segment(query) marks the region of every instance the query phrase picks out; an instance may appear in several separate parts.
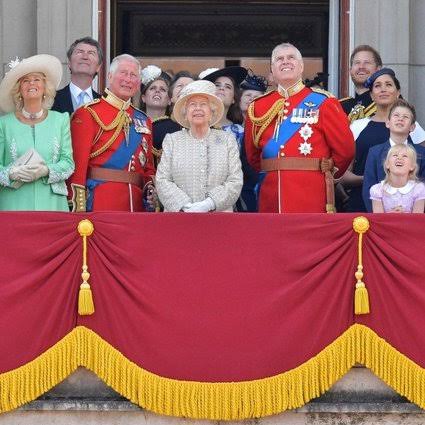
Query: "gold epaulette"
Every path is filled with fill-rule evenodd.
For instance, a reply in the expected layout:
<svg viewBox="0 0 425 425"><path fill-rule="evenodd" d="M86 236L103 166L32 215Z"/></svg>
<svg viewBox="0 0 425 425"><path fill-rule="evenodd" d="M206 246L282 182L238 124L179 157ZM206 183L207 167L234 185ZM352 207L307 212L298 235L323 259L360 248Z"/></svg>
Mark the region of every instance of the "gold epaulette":
<svg viewBox="0 0 425 425"><path fill-rule="evenodd" d="M271 94L275 92L277 90L269 90L271 91L267 91L267 92L262 94L255 98L256 101Z"/></svg>
<svg viewBox="0 0 425 425"><path fill-rule="evenodd" d="M335 98L335 97L332 93L320 88L316 87L311 87L311 90L314 92L322 94L329 98Z"/></svg>
<svg viewBox="0 0 425 425"><path fill-rule="evenodd" d="M154 119L152 119L152 123L153 123L164 120L169 119L170 117L166 115L162 116L161 116Z"/></svg>
<svg viewBox="0 0 425 425"><path fill-rule="evenodd" d="M367 117L371 116L375 114L377 109L376 104L377 103L373 102L371 104L364 108L364 116Z"/></svg>
<svg viewBox="0 0 425 425"><path fill-rule="evenodd" d="M247 114L253 125L253 141L254 145L258 148L260 138L266 129L283 108L285 100L283 97L275 101L271 108L269 108L265 114L257 118L254 113L254 105L258 98L256 98L254 102L251 102L248 108Z"/></svg>
<svg viewBox="0 0 425 425"><path fill-rule="evenodd" d="M90 106L94 105L100 102L102 100L99 98L98 98L94 99L94 100L87 103L82 106L85 108L86 108Z"/></svg>

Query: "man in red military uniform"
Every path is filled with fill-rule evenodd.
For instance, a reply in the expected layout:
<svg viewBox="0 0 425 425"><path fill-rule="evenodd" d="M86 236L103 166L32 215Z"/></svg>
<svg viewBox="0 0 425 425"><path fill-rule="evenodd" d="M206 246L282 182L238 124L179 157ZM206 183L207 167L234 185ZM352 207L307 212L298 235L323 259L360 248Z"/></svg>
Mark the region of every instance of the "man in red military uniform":
<svg viewBox="0 0 425 425"><path fill-rule="evenodd" d="M152 152L152 141L151 122L145 114L132 106L131 99L140 86L140 63L132 56L124 54L117 57L112 61L108 75L108 86L102 98L86 105L75 112L71 120L71 129L75 166L75 171L69 181L69 195L73 211L102 211L106 210L125 211L143 211L146 192L153 192L152 178L154 174Z"/></svg>
<svg viewBox="0 0 425 425"><path fill-rule="evenodd" d="M286 43L276 46L272 53L271 64L272 74L279 88L262 96L251 102L248 112L245 129L245 146L248 161L253 168L260 172L258 188L259 212L334 212L333 174L342 175L350 163L354 155L354 142L347 118L338 101L329 93L319 89L305 87L301 79L304 67L301 53L291 44Z"/></svg>

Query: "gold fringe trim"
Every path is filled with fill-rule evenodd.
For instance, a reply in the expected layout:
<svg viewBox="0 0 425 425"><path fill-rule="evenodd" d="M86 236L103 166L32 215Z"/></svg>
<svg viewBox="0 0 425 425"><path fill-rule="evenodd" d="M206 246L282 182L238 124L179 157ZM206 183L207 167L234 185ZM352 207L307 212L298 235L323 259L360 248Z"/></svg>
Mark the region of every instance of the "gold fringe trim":
<svg viewBox="0 0 425 425"><path fill-rule="evenodd" d="M79 366L84 366L95 373L108 385L137 405L160 414L198 419L223 420L237 420L262 417L299 407L325 392L357 362L364 364L396 391L421 407L425 409L425 370L392 347L369 328L363 325L355 324L317 355L298 367L279 375L251 381L210 383L206 382L182 381L160 377L137 366L90 329L78 326L54 346L34 360L19 368L0 375L0 412L6 412L35 399L67 377Z"/></svg>

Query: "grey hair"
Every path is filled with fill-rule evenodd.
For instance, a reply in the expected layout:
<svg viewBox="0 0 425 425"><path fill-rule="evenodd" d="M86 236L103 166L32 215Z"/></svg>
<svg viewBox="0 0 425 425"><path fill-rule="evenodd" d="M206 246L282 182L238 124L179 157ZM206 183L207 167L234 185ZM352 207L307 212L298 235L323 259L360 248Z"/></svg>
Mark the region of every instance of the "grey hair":
<svg viewBox="0 0 425 425"><path fill-rule="evenodd" d="M56 90L52 82L47 79L44 73L36 72L32 73L32 72L28 74L38 74L42 75L45 83L44 93L41 105L43 109L49 109L52 107L56 93ZM21 111L23 107L23 101L20 92L21 81L27 74L16 82L12 88L10 93L11 95L17 111Z"/></svg>
<svg viewBox="0 0 425 425"><path fill-rule="evenodd" d="M138 68L138 73L140 77L141 71L141 65L139 61L133 56L128 54L122 54L120 55L115 57L112 61L109 68L109 73L113 75L116 71L119 65L122 61L128 61L137 64Z"/></svg>
<svg viewBox="0 0 425 425"><path fill-rule="evenodd" d="M286 43L282 43L274 47L274 48L271 55L271 63L273 63L275 61L277 53L277 50L282 49L291 48L295 49L297 58L298 60L302 60L303 58L301 53L298 48L293 45L293 44L285 42Z"/></svg>

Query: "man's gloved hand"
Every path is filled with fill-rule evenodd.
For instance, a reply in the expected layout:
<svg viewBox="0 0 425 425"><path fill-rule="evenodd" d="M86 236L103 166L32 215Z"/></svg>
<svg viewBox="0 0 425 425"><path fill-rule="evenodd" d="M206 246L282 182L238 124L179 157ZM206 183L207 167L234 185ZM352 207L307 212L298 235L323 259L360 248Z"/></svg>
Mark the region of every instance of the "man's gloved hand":
<svg viewBox="0 0 425 425"><path fill-rule="evenodd" d="M205 200L197 202L190 204L187 206L183 207L183 211L192 213L207 212L211 211L215 209L215 205L213 200L209 197L208 196Z"/></svg>

